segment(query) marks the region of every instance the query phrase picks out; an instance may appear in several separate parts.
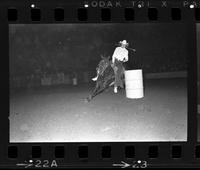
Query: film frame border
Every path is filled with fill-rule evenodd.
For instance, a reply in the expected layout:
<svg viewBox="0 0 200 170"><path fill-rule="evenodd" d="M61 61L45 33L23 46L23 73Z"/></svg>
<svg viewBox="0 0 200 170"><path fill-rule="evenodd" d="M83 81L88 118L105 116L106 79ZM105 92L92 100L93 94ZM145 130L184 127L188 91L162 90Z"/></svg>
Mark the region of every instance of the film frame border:
<svg viewBox="0 0 200 170"><path fill-rule="evenodd" d="M194 154L199 155L200 142L197 142L197 97L195 93L197 92L197 67L195 63L197 63L196 44L196 23L199 22L195 18L195 9L191 9L180 5L179 1L166 1L171 3L167 8L156 7L159 16L157 20L149 20L148 15L148 11L149 7L145 6L140 9L138 7L134 7L134 20L127 21L124 17L124 10L130 8L125 2L121 0L123 4L123 8L110 8L110 20L101 20L101 11L105 8L98 7L92 8L84 7L85 1L77 1L75 2L71 0L67 2L60 0L56 2L52 0L40 2L35 0L33 3L22 0L18 2L13 0L2 1L0 5L0 38L1 36L0 43L4 56L9 58L8 49L8 24L27 23L95 23L147 23L159 23L163 22L170 23L186 23L188 27L188 32L191 36L189 39L190 42L191 56L188 73L189 74L188 81L188 89L190 101L188 107L190 114L188 114L188 142L123 142L115 143L111 142L83 143L22 143L9 143L9 123L7 114L1 116L4 122L0 124L1 145L0 146L0 159L0 168L7 167L14 168L20 163L25 163L28 168L31 162L33 166L40 165L44 168L48 165L50 168L54 159L55 160L59 168L84 167L106 167L110 168L115 166L113 164L119 167L143 166L142 161L147 161L148 167L185 167L200 166L200 157L196 158ZM30 11L31 9L30 4L37 4L36 8L41 10L41 21L32 21ZM59 8L64 9L64 21L55 21L54 14L54 8ZM182 19L180 20L172 20L170 10L172 8L180 8ZM17 9L18 17L16 21L8 21L7 9ZM8 113L9 97L2 95L2 108ZM111 155L106 158L102 158L102 154L101 150L102 146L108 146L107 150L110 146ZM125 158L126 146L130 146L134 147L134 154L132 158ZM60 146L64 151L63 158L55 158L55 146ZM153 152L157 146L158 152L158 158L149 158L149 148L154 147ZM77 14L79 9L83 11L87 11L87 20L84 19L80 21ZM3 79L8 81L8 71L3 62L2 64L1 70L3 74L4 72ZM11 152L15 151L14 158L8 158L9 150L11 146ZM82 152L82 159L78 155L79 147L82 147ZM171 156L173 152L176 156L181 158L172 158ZM3 88L6 89L10 85L5 83ZM105 155L110 154L105 150ZM41 155L37 152L41 150ZM32 153L32 147L33 149L33 156ZM88 153L85 155L85 151Z"/></svg>

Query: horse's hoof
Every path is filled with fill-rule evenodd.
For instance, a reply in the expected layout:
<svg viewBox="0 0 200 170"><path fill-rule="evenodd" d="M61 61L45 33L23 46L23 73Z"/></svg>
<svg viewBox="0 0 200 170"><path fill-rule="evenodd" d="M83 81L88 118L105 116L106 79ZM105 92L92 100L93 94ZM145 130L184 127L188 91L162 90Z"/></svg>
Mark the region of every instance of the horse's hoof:
<svg viewBox="0 0 200 170"><path fill-rule="evenodd" d="M89 102L87 98L83 100L85 101L83 102L88 103Z"/></svg>
<svg viewBox="0 0 200 170"><path fill-rule="evenodd" d="M90 102L90 99L89 98L85 98L84 101L86 103Z"/></svg>

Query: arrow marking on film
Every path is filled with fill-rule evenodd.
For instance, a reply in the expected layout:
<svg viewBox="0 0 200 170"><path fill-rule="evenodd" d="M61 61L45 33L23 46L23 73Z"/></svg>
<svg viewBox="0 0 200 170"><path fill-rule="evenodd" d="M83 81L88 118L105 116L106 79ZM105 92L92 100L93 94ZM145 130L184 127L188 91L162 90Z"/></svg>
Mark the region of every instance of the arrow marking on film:
<svg viewBox="0 0 200 170"><path fill-rule="evenodd" d="M125 168L131 166L131 165L123 161L120 162L123 164L113 164L113 166L121 166L121 168Z"/></svg>
<svg viewBox="0 0 200 170"><path fill-rule="evenodd" d="M25 166L25 168L32 166L33 166L33 164L23 163L19 163L15 165L20 166Z"/></svg>

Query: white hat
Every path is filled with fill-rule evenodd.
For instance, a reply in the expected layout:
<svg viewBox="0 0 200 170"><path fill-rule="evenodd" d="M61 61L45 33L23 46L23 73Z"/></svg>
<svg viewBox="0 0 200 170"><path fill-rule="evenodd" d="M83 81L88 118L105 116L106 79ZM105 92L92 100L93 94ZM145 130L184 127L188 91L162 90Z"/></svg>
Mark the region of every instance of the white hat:
<svg viewBox="0 0 200 170"><path fill-rule="evenodd" d="M128 46L129 43L125 40L121 41L118 43Z"/></svg>

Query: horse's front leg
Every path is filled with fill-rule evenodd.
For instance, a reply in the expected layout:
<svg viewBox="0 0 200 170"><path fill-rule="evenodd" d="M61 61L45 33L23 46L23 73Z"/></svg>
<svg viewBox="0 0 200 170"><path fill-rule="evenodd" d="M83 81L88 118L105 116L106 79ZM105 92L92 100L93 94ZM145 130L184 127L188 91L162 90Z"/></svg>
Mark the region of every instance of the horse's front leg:
<svg viewBox="0 0 200 170"><path fill-rule="evenodd" d="M108 83L104 84L101 84L101 86L98 82L97 85L94 90L93 92L87 99L88 103L90 101L96 96L101 93L106 89L110 87Z"/></svg>
<svg viewBox="0 0 200 170"><path fill-rule="evenodd" d="M87 102L90 102L97 94L98 89L99 87L99 83L96 83L95 87L91 94L87 97Z"/></svg>

